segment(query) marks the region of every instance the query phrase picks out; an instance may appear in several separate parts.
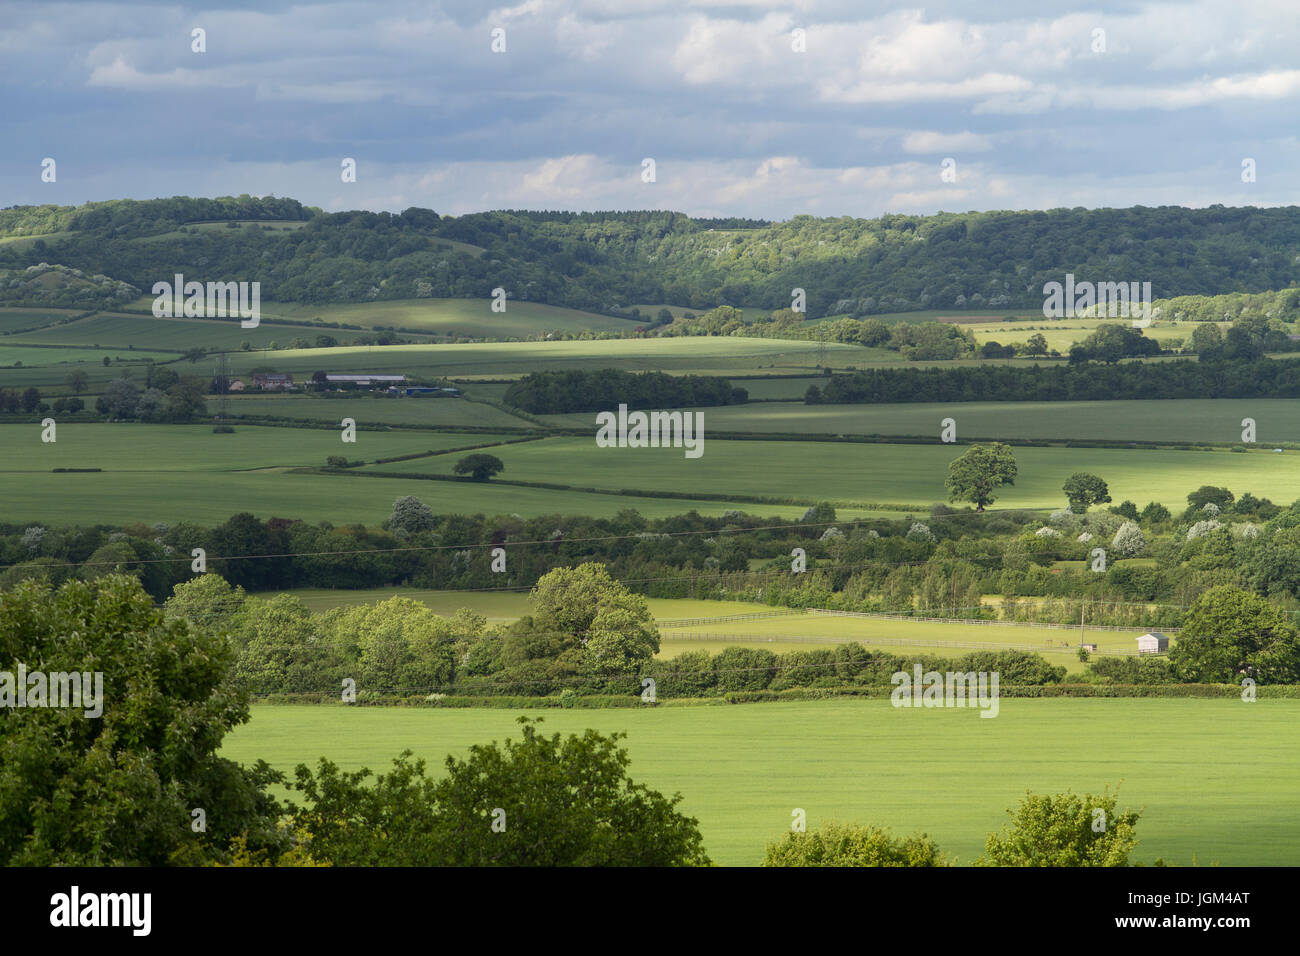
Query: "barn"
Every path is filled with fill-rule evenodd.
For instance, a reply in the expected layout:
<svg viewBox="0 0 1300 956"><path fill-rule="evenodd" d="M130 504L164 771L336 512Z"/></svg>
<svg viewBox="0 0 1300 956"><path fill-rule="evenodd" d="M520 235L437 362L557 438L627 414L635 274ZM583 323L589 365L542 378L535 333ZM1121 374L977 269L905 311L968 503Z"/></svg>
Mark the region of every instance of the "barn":
<svg viewBox="0 0 1300 956"><path fill-rule="evenodd" d="M1165 653L1168 649L1168 637L1161 633L1152 631L1137 637L1139 654L1156 653Z"/></svg>

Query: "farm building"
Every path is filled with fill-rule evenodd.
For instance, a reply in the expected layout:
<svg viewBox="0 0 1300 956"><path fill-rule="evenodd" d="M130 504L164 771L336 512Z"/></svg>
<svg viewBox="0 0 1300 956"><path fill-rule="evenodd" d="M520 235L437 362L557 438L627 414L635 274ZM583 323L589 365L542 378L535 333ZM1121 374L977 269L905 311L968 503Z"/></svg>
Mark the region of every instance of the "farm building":
<svg viewBox="0 0 1300 956"><path fill-rule="evenodd" d="M285 373L254 373L253 378L254 387L264 390L279 390L290 389L294 387L292 375Z"/></svg>
<svg viewBox="0 0 1300 956"><path fill-rule="evenodd" d="M1084 643L1080 646L1086 651L1091 652L1096 652L1098 649L1098 645L1094 643Z"/></svg>
<svg viewBox="0 0 1300 956"><path fill-rule="evenodd" d="M325 378L327 383L331 385L354 386L361 387L375 385L381 385L390 386L405 383L406 375L368 374L326 374Z"/></svg>
<svg viewBox="0 0 1300 956"><path fill-rule="evenodd" d="M1150 632L1137 637L1139 654L1154 653L1165 653L1168 649L1168 637L1159 632Z"/></svg>
<svg viewBox="0 0 1300 956"><path fill-rule="evenodd" d="M244 391L246 387L242 381L238 379L233 379L228 386L228 391Z"/></svg>

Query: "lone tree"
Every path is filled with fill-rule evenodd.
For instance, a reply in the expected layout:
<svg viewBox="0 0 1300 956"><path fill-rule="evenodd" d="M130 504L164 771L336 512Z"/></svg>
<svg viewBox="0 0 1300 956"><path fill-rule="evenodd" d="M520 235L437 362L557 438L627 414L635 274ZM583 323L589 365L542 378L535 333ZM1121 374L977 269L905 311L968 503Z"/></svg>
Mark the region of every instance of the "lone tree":
<svg viewBox="0 0 1300 956"><path fill-rule="evenodd" d="M486 454L479 453L469 455L459 461L453 468L454 473L458 475L468 475L475 481L485 481L504 469L504 464L497 457Z"/></svg>
<svg viewBox="0 0 1300 956"><path fill-rule="evenodd" d="M987 445L975 445L950 464L946 485L949 492L949 500L971 502L981 512L994 500L993 492L1002 485L1013 485L1017 474L1017 466L1009 446L998 442Z"/></svg>
<svg viewBox="0 0 1300 956"><path fill-rule="evenodd" d="M1071 512L1077 515L1083 515L1091 505L1109 503L1111 499L1106 482L1099 477L1089 473L1078 472L1068 478L1063 487Z"/></svg>

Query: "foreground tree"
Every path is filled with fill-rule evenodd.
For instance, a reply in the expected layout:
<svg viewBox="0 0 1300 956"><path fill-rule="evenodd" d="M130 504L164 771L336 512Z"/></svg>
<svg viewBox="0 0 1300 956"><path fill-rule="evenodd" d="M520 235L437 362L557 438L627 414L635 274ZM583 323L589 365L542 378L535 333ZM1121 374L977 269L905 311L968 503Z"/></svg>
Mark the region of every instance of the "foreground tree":
<svg viewBox="0 0 1300 956"><path fill-rule="evenodd" d="M945 856L926 834L917 834L895 838L886 829L833 822L813 831L802 833L787 832L781 840L769 843L762 865L766 867L931 867L948 865Z"/></svg>
<svg viewBox="0 0 1300 956"><path fill-rule="evenodd" d="M975 862L982 866L1084 867L1115 867L1128 865L1129 854L1137 844L1135 829L1141 811L1117 810L1117 796L1107 789L1102 796L1071 794L1028 794L1018 807L1007 811L1013 820L1008 828L987 837L985 855Z"/></svg>
<svg viewBox="0 0 1300 956"><path fill-rule="evenodd" d="M216 755L226 731L248 719L248 708L229 678L234 647L179 618L167 619L133 577L110 574L90 582L70 581L55 591L30 580L0 595L0 672L15 673L19 663L43 672L102 672L101 714L88 716L85 708L0 705L0 865L55 866L155 865L223 860L232 839L241 833L253 848L274 848L284 845L276 826L280 809L264 788L279 778L261 762L250 771ZM207 832L194 831L194 809L202 809ZM0 700L15 691L0 679Z"/></svg>
<svg viewBox="0 0 1300 956"><path fill-rule="evenodd" d="M976 505L978 511L983 511L994 499L993 492L1003 485L1013 485L1017 474L1017 466L1009 446L998 442L987 445L975 445L950 464L946 483L951 501L966 501Z"/></svg>
<svg viewBox="0 0 1300 956"><path fill-rule="evenodd" d="M446 758L447 775L437 782L426 776L424 762L404 753L395 760L393 772L378 777L372 787L363 785L370 772L345 773L324 759L315 774L306 766L297 767L297 785L307 802L293 811L294 824L308 837L310 857L338 865L461 866L682 866L710 864L696 820L676 811L681 795L667 798L627 777L628 753L617 745L623 734L602 735L591 728L581 734L542 736L529 718L521 717L522 739L471 747L468 759Z"/></svg>

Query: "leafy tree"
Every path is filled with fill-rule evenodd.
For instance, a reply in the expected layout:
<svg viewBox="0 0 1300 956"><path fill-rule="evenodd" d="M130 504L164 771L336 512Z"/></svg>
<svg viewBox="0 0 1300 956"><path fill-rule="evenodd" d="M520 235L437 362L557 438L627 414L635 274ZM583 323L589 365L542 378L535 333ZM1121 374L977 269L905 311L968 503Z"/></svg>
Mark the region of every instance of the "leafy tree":
<svg viewBox="0 0 1300 956"><path fill-rule="evenodd" d="M446 758L447 774L437 782L426 776L424 760L411 761L409 750L395 760L393 770L365 787L368 770L347 774L323 759L314 774L306 765L296 768L297 787L306 800L292 812L295 825L307 836L312 858L346 866L676 866L710 865L696 821L676 810L680 795L669 798L629 779L627 752L617 745L622 734L603 735L593 729L566 737L539 735L535 722L521 716L522 739L471 747L468 759Z"/></svg>
<svg viewBox="0 0 1300 956"><path fill-rule="evenodd" d="M1083 515L1091 505L1107 503L1111 501L1106 482L1097 476L1089 473L1077 472L1069 477L1062 488L1069 503L1070 510L1077 515Z"/></svg>
<svg viewBox="0 0 1300 956"><path fill-rule="evenodd" d="M39 390L34 387L29 387L23 391L20 399L20 403L23 411L30 413L36 411L41 401L41 396Z"/></svg>
<svg viewBox="0 0 1300 956"><path fill-rule="evenodd" d="M74 394L79 395L86 391L88 384L88 378L85 372L80 370L76 370L68 374L65 379L65 384L73 390Z"/></svg>
<svg viewBox="0 0 1300 956"><path fill-rule="evenodd" d="M431 508L414 496L404 496L395 500L391 514L386 523L386 527L396 533L404 536L433 529L436 521Z"/></svg>
<svg viewBox="0 0 1300 956"><path fill-rule="evenodd" d="M1246 675L1261 683L1292 683L1300 681L1300 645L1296 628L1282 611L1259 595L1228 585L1219 585L1201 593L1190 608L1170 654L1170 662L1179 678L1188 682L1234 683Z"/></svg>
<svg viewBox="0 0 1300 956"><path fill-rule="evenodd" d="M114 419L127 419L135 417L140 390L130 379L120 378L108 383L102 395L97 399L96 408Z"/></svg>
<svg viewBox="0 0 1300 956"><path fill-rule="evenodd" d="M761 866L768 867L936 867L948 865L945 855L940 852L937 845L924 833L894 838L887 829L832 822L814 830L802 833L788 832L779 840L768 844Z"/></svg>
<svg viewBox="0 0 1300 956"><path fill-rule="evenodd" d="M190 862L223 859L232 838L242 833L254 848L277 847L281 841L276 825L280 809L265 789L279 778L262 763L249 770L216 755L226 732L249 718L246 702L228 679L234 651L228 641L175 618L168 620L134 578L112 574L89 583L72 580L55 591L30 581L0 595L0 671L14 671L20 661L48 672L103 671L102 715L88 718L82 709L59 707L0 708L0 864L11 866L78 866L161 865L175 859ZM197 807L206 811L207 832L194 833L190 810Z"/></svg>
<svg viewBox="0 0 1300 956"><path fill-rule="evenodd" d="M999 834L988 834L984 856L975 861L978 866L1084 867L1116 867L1128 865L1129 855L1137 844L1135 829L1141 811L1117 811L1117 796L1108 789L1100 796L1088 795L1082 798L1072 793L1035 795L1029 792L1017 808L1007 811L1013 822Z"/></svg>
<svg viewBox="0 0 1300 956"><path fill-rule="evenodd" d="M498 458L490 454L476 453L463 458L453 467L453 472L458 475L468 475L475 481L485 481L504 470L504 463Z"/></svg>
<svg viewBox="0 0 1300 956"><path fill-rule="evenodd" d="M949 492L949 500L971 502L981 513L994 499L994 493L1001 485L1013 485L1017 474L1017 466L1009 446L995 442L988 445L975 445L951 463L946 484Z"/></svg>
<svg viewBox="0 0 1300 956"><path fill-rule="evenodd" d="M1162 522L1170 519L1171 514L1165 506L1159 503L1151 502L1141 511L1140 520L1145 524L1150 524Z"/></svg>
<svg viewBox="0 0 1300 956"><path fill-rule="evenodd" d="M1214 504L1220 511L1227 510L1232 504L1235 496L1225 487L1218 487L1206 485L1187 495L1188 507L1195 510L1203 509L1206 504Z"/></svg>
<svg viewBox="0 0 1300 956"><path fill-rule="evenodd" d="M594 663L608 664L611 669L624 672L659 653L659 634L645 598L628 590L622 583L612 578L604 564L586 563L574 568L557 568L542 576L530 594L533 627L539 631L559 634L586 648Z"/></svg>

